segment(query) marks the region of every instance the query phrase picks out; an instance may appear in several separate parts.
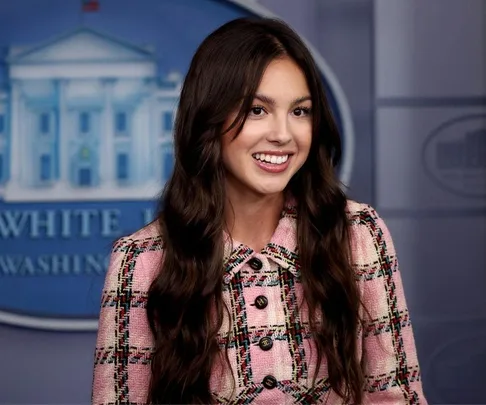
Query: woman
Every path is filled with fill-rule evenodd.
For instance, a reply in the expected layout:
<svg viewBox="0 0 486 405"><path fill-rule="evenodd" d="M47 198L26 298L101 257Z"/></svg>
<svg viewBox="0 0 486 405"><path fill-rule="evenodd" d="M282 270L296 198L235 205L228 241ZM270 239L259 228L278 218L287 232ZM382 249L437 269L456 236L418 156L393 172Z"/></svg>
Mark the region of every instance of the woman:
<svg viewBox="0 0 486 405"><path fill-rule="evenodd" d="M155 222L115 244L104 288L94 372L93 403L181 404L212 403L245 404L314 404L318 403L425 404L415 346L393 244L385 224L371 207L347 200L334 171L341 154L340 139L327 102L317 69L308 50L294 32L282 22L266 19L240 19L228 23L207 37L194 56L182 89L175 127L175 168L162 196L160 214Z"/></svg>

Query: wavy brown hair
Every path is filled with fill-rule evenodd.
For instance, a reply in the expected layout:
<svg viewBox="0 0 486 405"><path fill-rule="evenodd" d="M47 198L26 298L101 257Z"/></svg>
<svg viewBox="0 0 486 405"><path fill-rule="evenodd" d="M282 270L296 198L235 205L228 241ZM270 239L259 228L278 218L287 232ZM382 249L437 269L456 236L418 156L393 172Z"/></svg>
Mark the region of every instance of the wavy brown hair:
<svg viewBox="0 0 486 405"><path fill-rule="evenodd" d="M147 314L156 345L151 367L152 373L147 402L157 404L214 403L209 384L213 364L221 351L217 342L217 334L221 327L225 308L222 300L224 208L225 204L225 172L221 156L221 140L225 122L236 109L239 113L232 127L241 130L265 69L272 60L283 57L291 58L302 70L306 77L312 100L313 138L308 159L287 186L297 201L297 228L298 248L305 302L309 309L312 335L317 347L318 366L326 357L330 386L347 402L361 402L364 379L357 352L357 343L360 320L360 298L354 272L350 263L349 231L346 210L347 199L334 172L342 154L340 137L329 107L318 70L309 51L296 33L283 22L271 19L237 19L226 24L209 35L196 51L183 85L175 125L175 163L173 173L164 190L158 220L164 240L164 257L160 270L149 291Z"/></svg>

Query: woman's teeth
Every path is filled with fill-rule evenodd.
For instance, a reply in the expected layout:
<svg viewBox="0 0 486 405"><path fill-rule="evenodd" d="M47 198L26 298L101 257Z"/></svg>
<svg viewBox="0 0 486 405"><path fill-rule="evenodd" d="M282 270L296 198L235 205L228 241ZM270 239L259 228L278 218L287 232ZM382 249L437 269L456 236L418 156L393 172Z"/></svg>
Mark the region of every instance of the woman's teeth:
<svg viewBox="0 0 486 405"><path fill-rule="evenodd" d="M263 154L258 153L253 155L254 158L260 161L273 164L281 164L285 163L288 159L289 155L277 156L273 155Z"/></svg>

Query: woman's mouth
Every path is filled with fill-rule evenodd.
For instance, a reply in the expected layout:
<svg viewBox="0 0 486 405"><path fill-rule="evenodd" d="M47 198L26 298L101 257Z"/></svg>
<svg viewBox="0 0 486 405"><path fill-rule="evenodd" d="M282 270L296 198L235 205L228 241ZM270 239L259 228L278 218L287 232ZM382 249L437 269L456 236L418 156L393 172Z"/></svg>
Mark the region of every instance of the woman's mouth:
<svg viewBox="0 0 486 405"><path fill-rule="evenodd" d="M288 159L290 155L289 154L276 156L277 155L265 154L261 153L257 153L252 156L256 159L256 160L267 163L279 165L285 163Z"/></svg>
<svg viewBox="0 0 486 405"><path fill-rule="evenodd" d="M292 154L277 154L279 155L264 153L256 153L252 155L257 166L262 170L269 173L281 173L287 169L291 160Z"/></svg>

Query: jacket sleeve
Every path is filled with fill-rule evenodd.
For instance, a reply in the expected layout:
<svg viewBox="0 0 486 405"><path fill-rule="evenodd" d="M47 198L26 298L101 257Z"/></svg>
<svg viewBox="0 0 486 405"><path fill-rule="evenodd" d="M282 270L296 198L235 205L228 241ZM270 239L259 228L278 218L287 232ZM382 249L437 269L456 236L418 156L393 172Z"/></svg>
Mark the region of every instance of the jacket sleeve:
<svg viewBox="0 0 486 405"><path fill-rule="evenodd" d="M150 354L149 331L145 315L144 297L137 286L137 282L134 278L136 272L140 272L142 264L136 247L131 239L122 238L114 244L103 288L95 353L92 392L92 404L145 404L150 376L149 358Z"/></svg>
<svg viewBox="0 0 486 405"><path fill-rule="evenodd" d="M366 206L358 215L359 227L356 257L364 307L364 326L362 332L362 362L365 372L365 398L364 403L376 405L385 404L427 404L422 387L420 370L413 332L396 254L392 238L386 225L373 208Z"/></svg>

